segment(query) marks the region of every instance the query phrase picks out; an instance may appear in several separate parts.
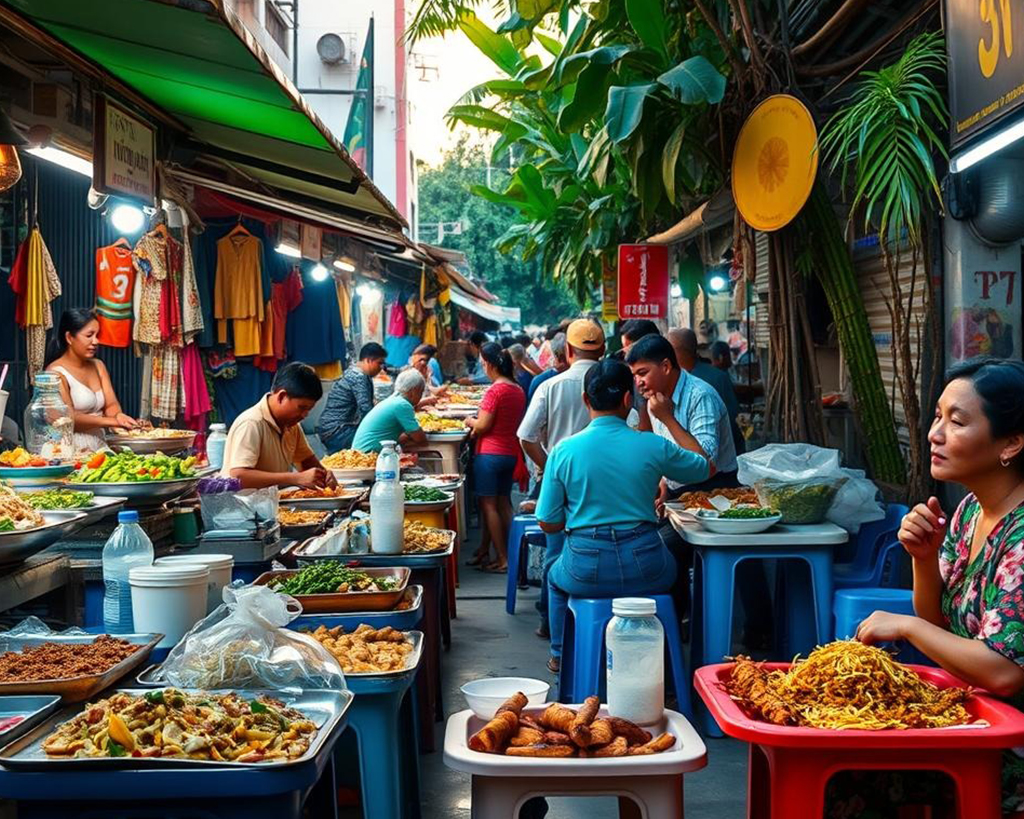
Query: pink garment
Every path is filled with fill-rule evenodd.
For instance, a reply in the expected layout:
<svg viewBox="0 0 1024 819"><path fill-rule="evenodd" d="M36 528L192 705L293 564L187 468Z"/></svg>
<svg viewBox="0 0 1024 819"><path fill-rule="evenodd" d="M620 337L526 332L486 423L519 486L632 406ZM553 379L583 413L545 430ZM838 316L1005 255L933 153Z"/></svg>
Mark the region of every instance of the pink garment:
<svg viewBox="0 0 1024 819"><path fill-rule="evenodd" d="M403 337L407 334L406 313L403 304L399 301L397 301L391 306L387 334L393 337Z"/></svg>
<svg viewBox="0 0 1024 819"><path fill-rule="evenodd" d="M184 416L187 423L204 416L212 409L202 364L198 348L195 343L191 343L183 348L181 355L182 380L184 389Z"/></svg>

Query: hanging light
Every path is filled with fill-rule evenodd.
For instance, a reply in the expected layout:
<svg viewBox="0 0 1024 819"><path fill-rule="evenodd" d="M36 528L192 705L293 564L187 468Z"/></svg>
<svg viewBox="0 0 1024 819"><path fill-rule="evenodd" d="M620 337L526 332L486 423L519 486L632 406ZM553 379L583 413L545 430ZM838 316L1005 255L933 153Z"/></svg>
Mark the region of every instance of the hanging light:
<svg viewBox="0 0 1024 819"><path fill-rule="evenodd" d="M90 161L70 152L51 146L28 148L27 153L90 178L93 176L93 167Z"/></svg>
<svg viewBox="0 0 1024 819"><path fill-rule="evenodd" d="M146 217L140 208L126 204L118 204L110 213L111 224L119 233L131 235L135 234L142 230Z"/></svg>
<svg viewBox="0 0 1024 819"><path fill-rule="evenodd" d="M323 282L330 276L328 269L322 264L318 264L313 267L311 271L311 276L314 281Z"/></svg>
<svg viewBox="0 0 1024 819"><path fill-rule="evenodd" d="M334 260L332 265L336 268L344 272L355 272L356 266L346 257L342 257Z"/></svg>
<svg viewBox="0 0 1024 819"><path fill-rule="evenodd" d="M299 248L289 243L282 241L275 248L276 252L289 257L296 258L301 258L302 254Z"/></svg>
<svg viewBox="0 0 1024 819"><path fill-rule="evenodd" d="M25 139L16 131L5 112L0 108L0 192L5 191L14 186L22 176L22 170L17 148L19 146L27 144Z"/></svg>
<svg viewBox="0 0 1024 819"><path fill-rule="evenodd" d="M677 283L672 283L670 290L671 297L676 298L680 298L682 295L682 290L681 286Z"/></svg>
<svg viewBox="0 0 1024 819"><path fill-rule="evenodd" d="M722 275L714 275L709 280L709 285L712 290L716 292L719 292L725 289L727 285L727 281Z"/></svg>

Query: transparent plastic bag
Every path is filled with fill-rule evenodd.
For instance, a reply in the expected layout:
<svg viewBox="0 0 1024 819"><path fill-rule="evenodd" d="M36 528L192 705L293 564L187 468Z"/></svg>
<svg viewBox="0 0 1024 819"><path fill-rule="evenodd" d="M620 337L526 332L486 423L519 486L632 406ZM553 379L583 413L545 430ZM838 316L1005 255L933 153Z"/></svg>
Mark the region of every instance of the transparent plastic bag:
<svg viewBox="0 0 1024 819"><path fill-rule="evenodd" d="M245 490L235 493L204 494L200 496L202 517L205 530L244 529L254 529L261 522L276 521L279 504L279 492L276 486L257 490Z"/></svg>
<svg viewBox="0 0 1024 819"><path fill-rule="evenodd" d="M754 483L754 488L762 505L777 510L782 516L780 522L791 524L815 524L824 521L838 490L846 481L845 477L830 479L824 478L796 481L784 481L765 478Z"/></svg>
<svg viewBox="0 0 1024 819"><path fill-rule="evenodd" d="M62 631L56 631L36 616L28 616L9 630L0 632L0 652L9 651L9 640L18 640L27 637L78 636L86 636L90 633L78 627L70 627Z"/></svg>
<svg viewBox="0 0 1024 819"><path fill-rule="evenodd" d="M224 588L223 595L224 603L194 627L171 651L155 677L158 682L182 688L216 689L221 688L258 688L347 689L344 674L336 659L313 637L284 628L302 613L301 605L292 597L278 593L265 586L245 586L238 582Z"/></svg>

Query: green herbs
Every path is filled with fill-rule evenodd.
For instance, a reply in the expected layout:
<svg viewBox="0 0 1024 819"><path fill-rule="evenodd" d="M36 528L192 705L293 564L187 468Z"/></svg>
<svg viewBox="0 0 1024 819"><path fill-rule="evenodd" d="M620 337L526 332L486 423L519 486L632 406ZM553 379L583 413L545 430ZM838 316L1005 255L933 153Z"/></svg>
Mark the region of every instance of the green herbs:
<svg viewBox="0 0 1024 819"><path fill-rule="evenodd" d="M251 700L249 703L250 707L250 711L254 714L263 713L268 713L270 709L265 705L257 700Z"/></svg>
<svg viewBox="0 0 1024 819"><path fill-rule="evenodd" d="M404 488L406 502L436 502L445 501L450 499L450 495L437 488L412 484L406 484Z"/></svg>
<svg viewBox="0 0 1024 819"><path fill-rule="evenodd" d="M107 752L110 757L122 757L127 756L127 751L120 743L108 738L107 743Z"/></svg>
<svg viewBox="0 0 1024 819"><path fill-rule="evenodd" d="M144 694L144 698L148 703L157 705L164 703L164 694L163 690L154 690Z"/></svg>
<svg viewBox="0 0 1024 819"><path fill-rule="evenodd" d="M66 489L50 489L42 491L28 493L23 496L24 500L35 509L42 510L57 510L80 509L93 505L94 493L87 491L78 491Z"/></svg>
<svg viewBox="0 0 1024 819"><path fill-rule="evenodd" d="M167 481L195 477L194 465L196 460L193 456L183 459L164 455L160 453L149 455L139 455L126 450L119 453L107 452L98 452L70 478L72 482L85 483L114 483Z"/></svg>
<svg viewBox="0 0 1024 819"><path fill-rule="evenodd" d="M8 532L15 531L16 527L13 521L10 517L5 516L0 518L0 532Z"/></svg>
<svg viewBox="0 0 1024 819"><path fill-rule="evenodd" d="M777 511L771 508L761 507L735 507L719 513L718 517L721 519L758 519L771 517L777 515Z"/></svg>
<svg viewBox="0 0 1024 819"><path fill-rule="evenodd" d="M766 479L757 482L755 488L762 503L775 509L782 515L781 523L798 524L810 524L819 523L823 521L839 488L845 483L845 478L815 482L785 482Z"/></svg>
<svg viewBox="0 0 1024 819"><path fill-rule="evenodd" d="M275 579L270 584L276 591L294 596L303 595L341 593L371 591L394 591L398 585L397 580L390 576L372 577L365 572L346 568L343 564L333 561L323 561L307 567L288 577Z"/></svg>

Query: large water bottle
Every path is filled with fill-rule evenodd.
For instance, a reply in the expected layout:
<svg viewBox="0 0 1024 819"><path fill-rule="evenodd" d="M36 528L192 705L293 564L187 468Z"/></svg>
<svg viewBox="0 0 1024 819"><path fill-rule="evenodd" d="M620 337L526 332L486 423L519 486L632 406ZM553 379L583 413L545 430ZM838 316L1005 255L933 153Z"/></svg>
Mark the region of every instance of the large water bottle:
<svg viewBox="0 0 1024 819"><path fill-rule="evenodd" d="M104 546L102 554L102 568L104 584L103 618L105 632L112 634L123 634L132 633L134 629L133 623L132 600L129 573L132 568L152 565L154 561L154 549L150 539L140 526L138 511L123 511L118 514L118 525Z"/></svg>
<svg viewBox="0 0 1024 819"><path fill-rule="evenodd" d="M377 458L375 472L375 482L370 496L371 528L370 532L371 548L374 553L399 554L404 550L404 490L400 482L400 458L394 441L383 441L381 451Z"/></svg>
<svg viewBox="0 0 1024 819"><path fill-rule="evenodd" d="M614 615L607 625L605 633L608 712L641 725L652 725L662 719L664 708L664 630L656 615L656 602L648 598L615 598L612 605Z"/></svg>
<svg viewBox="0 0 1024 819"><path fill-rule="evenodd" d="M227 438L227 432L226 425L222 423L215 423L210 425L210 433L207 439L206 445L206 449L209 466L218 470L222 469L225 449Z"/></svg>

